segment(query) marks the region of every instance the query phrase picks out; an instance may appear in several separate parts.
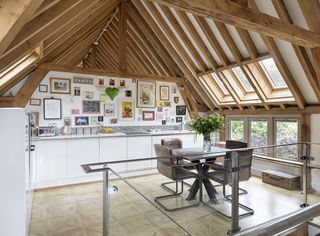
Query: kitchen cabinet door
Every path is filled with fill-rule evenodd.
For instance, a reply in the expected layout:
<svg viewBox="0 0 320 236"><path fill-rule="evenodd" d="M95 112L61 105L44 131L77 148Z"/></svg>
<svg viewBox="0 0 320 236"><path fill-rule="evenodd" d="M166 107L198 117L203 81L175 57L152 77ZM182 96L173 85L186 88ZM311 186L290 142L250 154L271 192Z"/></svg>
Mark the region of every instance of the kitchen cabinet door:
<svg viewBox="0 0 320 236"><path fill-rule="evenodd" d="M142 136L140 137L128 137L128 159L147 158L152 156L151 144L152 146L151 136ZM143 161L128 163L128 170L138 169L143 168L150 168L151 166L151 160L147 161Z"/></svg>
<svg viewBox="0 0 320 236"><path fill-rule="evenodd" d="M100 160L101 162L112 161L127 160L127 137L113 137L111 138L100 138ZM109 167L116 171L122 171L127 170L127 163L122 163L124 164L119 164L109 165Z"/></svg>
<svg viewBox="0 0 320 236"><path fill-rule="evenodd" d="M67 177L79 177L88 175L87 173L86 175L81 167L82 164L92 163L95 162L99 162L99 139L97 138L93 138L91 139L83 139L67 140Z"/></svg>
<svg viewBox="0 0 320 236"><path fill-rule="evenodd" d="M66 158L66 140L50 140L48 141L37 141L35 148L36 151L35 156L35 168L36 182L43 182L53 180L64 179L67 175L66 165L67 167Z"/></svg>

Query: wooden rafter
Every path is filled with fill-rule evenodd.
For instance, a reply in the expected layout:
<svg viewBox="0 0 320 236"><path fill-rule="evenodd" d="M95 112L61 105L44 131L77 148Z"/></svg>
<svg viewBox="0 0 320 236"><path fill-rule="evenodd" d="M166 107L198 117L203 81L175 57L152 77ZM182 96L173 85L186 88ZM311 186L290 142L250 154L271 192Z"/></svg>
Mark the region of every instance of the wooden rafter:
<svg viewBox="0 0 320 236"><path fill-rule="evenodd" d="M311 48L320 46L320 35L283 21L271 16L237 4L229 1L221 0L182 0L178 1L172 0L152 0L162 4L193 13L193 14L215 19L226 23L238 26L245 29L255 31L266 36L279 38L302 46Z"/></svg>
<svg viewBox="0 0 320 236"><path fill-rule="evenodd" d="M120 4L120 11L119 30L119 70L122 71L126 71L127 69L127 5L126 0L122 0Z"/></svg>

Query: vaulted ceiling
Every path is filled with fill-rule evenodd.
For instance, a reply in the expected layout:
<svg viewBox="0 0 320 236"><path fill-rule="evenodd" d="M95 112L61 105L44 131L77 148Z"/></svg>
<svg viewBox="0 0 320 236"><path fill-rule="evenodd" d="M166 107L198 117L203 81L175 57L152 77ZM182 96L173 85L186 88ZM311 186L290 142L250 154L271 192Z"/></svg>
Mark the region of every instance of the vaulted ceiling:
<svg viewBox="0 0 320 236"><path fill-rule="evenodd" d="M263 108L267 110L278 107L284 110L290 107L304 108L309 105L320 104L320 4L318 0L186 0L179 1L167 0L91 0L27 0L21 1L5 0L0 3L0 20L5 23L0 25L0 95L7 95L0 99L0 104L25 105L19 99L26 101L46 73L50 70L99 74L173 81L178 82L189 109L193 112L212 110L242 110ZM15 94L9 93L18 86L22 88Z"/></svg>

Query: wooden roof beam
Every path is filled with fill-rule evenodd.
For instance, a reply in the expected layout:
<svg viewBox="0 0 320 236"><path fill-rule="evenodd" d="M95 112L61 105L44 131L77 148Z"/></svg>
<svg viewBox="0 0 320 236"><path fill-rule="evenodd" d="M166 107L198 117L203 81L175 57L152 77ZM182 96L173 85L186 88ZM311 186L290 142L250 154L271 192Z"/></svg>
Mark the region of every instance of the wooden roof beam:
<svg viewBox="0 0 320 236"><path fill-rule="evenodd" d="M229 24L236 25L242 28L260 33L266 36L278 38L285 40L304 47L314 48L320 46L320 35L310 31L278 19L269 15L265 14L229 1L221 0L182 0L178 1L172 0L152 0L162 4L193 13L193 14L215 19Z"/></svg>
<svg viewBox="0 0 320 236"><path fill-rule="evenodd" d="M126 0L122 0L120 4L120 11L119 30L119 70L122 71L126 71L127 69L127 43L128 45L127 38L127 5Z"/></svg>

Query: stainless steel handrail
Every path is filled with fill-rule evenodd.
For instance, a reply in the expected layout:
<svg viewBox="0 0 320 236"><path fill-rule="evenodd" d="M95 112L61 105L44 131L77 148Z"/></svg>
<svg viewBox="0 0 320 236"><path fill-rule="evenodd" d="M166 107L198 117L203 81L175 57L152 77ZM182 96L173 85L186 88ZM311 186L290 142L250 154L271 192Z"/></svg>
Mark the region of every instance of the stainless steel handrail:
<svg viewBox="0 0 320 236"><path fill-rule="evenodd" d="M314 218L315 217L320 216L320 203L316 204L316 205L301 209L294 212L278 218L272 220L256 226L248 229L236 234L233 235L235 236L264 236L275 235L293 227L297 225L305 222Z"/></svg>

